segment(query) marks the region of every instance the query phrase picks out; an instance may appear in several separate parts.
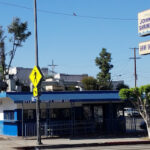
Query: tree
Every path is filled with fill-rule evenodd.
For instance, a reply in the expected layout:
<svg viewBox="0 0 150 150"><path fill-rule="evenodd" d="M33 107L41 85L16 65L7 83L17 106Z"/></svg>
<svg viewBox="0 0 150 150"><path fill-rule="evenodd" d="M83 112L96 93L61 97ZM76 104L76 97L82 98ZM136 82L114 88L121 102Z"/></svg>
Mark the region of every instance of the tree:
<svg viewBox="0 0 150 150"><path fill-rule="evenodd" d="M101 71L101 72L98 73L97 76L98 83L99 87L99 89L104 90L108 90L112 88L111 81L111 76L110 71L113 67L113 65L111 63L111 53L108 53L105 48L103 48L99 55L99 57L96 57L95 61L96 65L97 66L98 66Z"/></svg>
<svg viewBox="0 0 150 150"><path fill-rule="evenodd" d="M4 43L5 45L4 41L6 37L5 35L4 37L4 29L3 31L2 26L0 26L0 72L2 80L6 79L5 78L5 65L6 67L5 60L5 48Z"/></svg>
<svg viewBox="0 0 150 150"><path fill-rule="evenodd" d="M142 86L139 88L122 89L120 90L119 95L121 99L125 100L129 100L134 106L138 111L144 120L145 121L148 133L148 137L150 138L150 85L144 85L146 86Z"/></svg>
<svg viewBox="0 0 150 150"><path fill-rule="evenodd" d="M6 36L4 35L4 31L1 26L0 29L0 69L2 76L2 80L5 80L5 77L8 73L9 75L9 70L11 66L13 60L15 56L17 49L22 46L22 43L26 41L26 40L31 34L31 32L29 32L27 26L28 28L27 22L21 22L19 18L14 18L12 22L8 27L8 33L12 36L9 39L9 40L12 44L12 49L10 50L6 53L5 50L5 44L6 46L4 39L5 41ZM9 53L9 59L8 61L7 59L8 65L6 65L6 57L6 55L7 57ZM8 56L7 58L8 59Z"/></svg>
<svg viewBox="0 0 150 150"><path fill-rule="evenodd" d="M129 86L123 83L121 83L117 85L116 90L120 90L124 88L127 89L129 89Z"/></svg>
<svg viewBox="0 0 150 150"><path fill-rule="evenodd" d="M26 40L31 34L32 33L28 31L27 26L28 28L27 22L21 22L19 18L14 18L12 23L8 26L8 33L10 33L12 35L10 39L10 41L12 44L12 51L11 49L9 53L10 55L10 60L8 64L7 70L7 74L9 74L9 71L12 61L14 58L17 48L22 46L22 43L26 41Z"/></svg>
<svg viewBox="0 0 150 150"><path fill-rule="evenodd" d="M82 80L82 82L84 90L97 90L97 80L95 78L91 77L84 77Z"/></svg>

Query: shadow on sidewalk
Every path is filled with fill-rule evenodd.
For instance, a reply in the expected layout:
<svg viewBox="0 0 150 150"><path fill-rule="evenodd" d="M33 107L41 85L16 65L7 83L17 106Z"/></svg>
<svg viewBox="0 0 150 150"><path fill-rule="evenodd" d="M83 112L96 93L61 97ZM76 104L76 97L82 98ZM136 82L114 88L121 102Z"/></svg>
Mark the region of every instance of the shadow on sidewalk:
<svg viewBox="0 0 150 150"><path fill-rule="evenodd" d="M43 145L37 146L21 147L17 147L14 149L19 150L37 150L50 149L54 149L69 148L84 147L91 147L106 146L110 146L125 145L130 145L145 144L150 144L150 141L127 141L121 142L117 141L119 142L113 142L97 143L91 143L87 144L89 143L84 144L86 143L80 144L69 144L53 145Z"/></svg>

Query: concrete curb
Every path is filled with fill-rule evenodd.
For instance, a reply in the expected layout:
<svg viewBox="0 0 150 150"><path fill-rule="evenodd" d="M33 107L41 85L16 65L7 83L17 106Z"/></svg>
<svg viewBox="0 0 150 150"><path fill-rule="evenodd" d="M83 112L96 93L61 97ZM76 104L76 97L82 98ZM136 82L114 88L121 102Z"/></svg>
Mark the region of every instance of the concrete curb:
<svg viewBox="0 0 150 150"><path fill-rule="evenodd" d="M52 145L42 145L36 146L20 147L14 147L15 149L22 150L35 150L35 148L42 149L46 149L51 148L55 149L56 148L61 148L59 149L64 148L68 148L83 147L89 147L104 146L108 146L123 145L131 145L146 144L150 144L150 141L118 141L116 142L112 142L96 143L89 143L73 144L68 144Z"/></svg>

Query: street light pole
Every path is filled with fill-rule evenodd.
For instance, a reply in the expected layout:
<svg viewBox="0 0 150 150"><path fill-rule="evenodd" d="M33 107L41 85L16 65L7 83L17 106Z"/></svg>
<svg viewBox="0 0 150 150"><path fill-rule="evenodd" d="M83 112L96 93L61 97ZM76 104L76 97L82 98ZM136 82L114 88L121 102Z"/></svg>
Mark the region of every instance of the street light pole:
<svg viewBox="0 0 150 150"><path fill-rule="evenodd" d="M34 0L34 23L35 29L34 27L35 31L35 64L38 68L38 41L37 28L37 6L36 8L37 4L36 6L36 0Z"/></svg>
<svg viewBox="0 0 150 150"><path fill-rule="evenodd" d="M39 67L38 60L38 41L37 26L37 11L36 4L36 0L34 0L34 18L35 32L35 64L37 67L38 68ZM39 96L36 96L36 112L37 126L37 144L39 145L43 144L41 143L41 139L40 124L40 103Z"/></svg>

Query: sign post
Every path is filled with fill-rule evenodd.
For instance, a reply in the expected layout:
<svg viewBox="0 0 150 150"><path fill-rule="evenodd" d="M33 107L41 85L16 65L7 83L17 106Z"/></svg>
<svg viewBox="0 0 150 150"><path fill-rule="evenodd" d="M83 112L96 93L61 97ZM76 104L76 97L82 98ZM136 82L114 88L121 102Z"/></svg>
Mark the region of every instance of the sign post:
<svg viewBox="0 0 150 150"><path fill-rule="evenodd" d="M39 88L41 83L40 82L42 78L42 75L39 67L38 60L38 38L37 34L38 36L37 31L37 13L36 0L34 0L34 21L35 29L34 27L35 31L35 66L32 71L29 77L34 87L33 92L33 96L35 97L36 101L36 112L37 128L37 144L40 145L42 144L41 141L40 123L40 102L39 98L40 88Z"/></svg>
<svg viewBox="0 0 150 150"><path fill-rule="evenodd" d="M40 126L40 107L39 92L41 91L38 91L38 88L40 84L41 78L42 80L42 75L39 68L36 66L35 66L31 72L29 76L29 78L31 81L34 87L33 90L33 96L35 97L36 101L36 110L37 126L37 142L39 145L42 144L41 141Z"/></svg>

